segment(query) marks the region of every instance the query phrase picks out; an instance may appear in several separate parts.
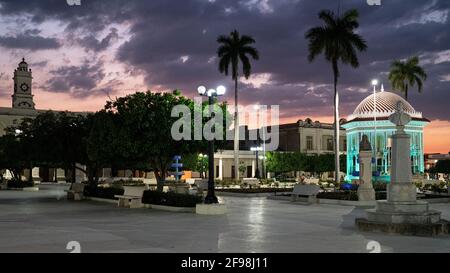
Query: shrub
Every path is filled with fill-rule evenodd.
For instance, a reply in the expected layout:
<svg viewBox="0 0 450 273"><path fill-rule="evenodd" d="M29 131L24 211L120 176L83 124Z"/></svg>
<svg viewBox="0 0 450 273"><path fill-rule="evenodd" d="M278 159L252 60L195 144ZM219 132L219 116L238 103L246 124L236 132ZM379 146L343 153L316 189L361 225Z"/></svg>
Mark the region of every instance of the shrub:
<svg viewBox="0 0 450 273"><path fill-rule="evenodd" d="M249 188L241 189L243 188L239 189L227 189L215 190L218 192L240 193L249 193L247 194L256 193L272 193L285 192L289 192L293 190L293 188Z"/></svg>
<svg viewBox="0 0 450 273"><path fill-rule="evenodd" d="M373 185L374 190L377 191L386 191L387 189L387 184L384 182L374 182Z"/></svg>
<svg viewBox="0 0 450 273"><path fill-rule="evenodd" d="M122 195L124 194L124 190L123 188L113 187L101 187L90 185L86 185L84 189L84 195L90 197L102 198L107 199L111 199L113 200L118 199L113 196L117 195Z"/></svg>
<svg viewBox="0 0 450 273"><path fill-rule="evenodd" d="M11 180L7 182L7 184L8 188L17 189L21 189L29 187L34 187L34 182L22 181Z"/></svg>
<svg viewBox="0 0 450 273"><path fill-rule="evenodd" d="M320 192L317 196L317 198L326 199L340 200L353 201L358 201L358 196L356 192L354 191L337 191L335 192Z"/></svg>
<svg viewBox="0 0 450 273"><path fill-rule="evenodd" d="M145 183L141 180L132 180L130 179L126 180L120 179L122 180L115 181L112 183L112 187L116 187L119 188L125 186L143 186L144 184Z"/></svg>
<svg viewBox="0 0 450 273"><path fill-rule="evenodd" d="M193 195L185 194L180 194L172 192L167 192L167 193L156 191L149 190L144 192L142 202L146 204L161 205L165 206L182 207L194 207L198 204L203 202L202 197Z"/></svg>

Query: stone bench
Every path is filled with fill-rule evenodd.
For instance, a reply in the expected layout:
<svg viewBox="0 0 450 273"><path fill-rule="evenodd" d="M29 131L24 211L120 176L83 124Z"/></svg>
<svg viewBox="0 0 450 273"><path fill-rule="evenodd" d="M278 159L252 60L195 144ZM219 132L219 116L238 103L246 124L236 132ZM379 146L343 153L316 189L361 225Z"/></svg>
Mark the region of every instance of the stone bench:
<svg viewBox="0 0 450 273"><path fill-rule="evenodd" d="M200 192L202 192L208 190L208 180L206 179L195 179L194 184Z"/></svg>
<svg viewBox="0 0 450 273"><path fill-rule="evenodd" d="M139 208L143 207L142 200L143 194L146 189L146 187L136 186L124 186L124 194L122 195L115 195L115 198L118 198L118 207L129 208Z"/></svg>
<svg viewBox="0 0 450 273"><path fill-rule="evenodd" d="M65 191L67 194L67 199L70 200L79 201L84 199L84 192L85 184L79 183L73 183L70 189Z"/></svg>
<svg viewBox="0 0 450 273"><path fill-rule="evenodd" d="M321 181L317 178L305 178L304 181L304 183L309 184L315 184L315 185L319 184L319 181Z"/></svg>
<svg viewBox="0 0 450 273"><path fill-rule="evenodd" d="M305 185L303 184L299 184L295 186L291 195L291 201L294 202L298 201L305 202L310 204L313 203L317 203L317 194L319 193L320 189L321 188L317 185L309 184Z"/></svg>
<svg viewBox="0 0 450 273"><path fill-rule="evenodd" d="M243 178L242 181L241 186L253 187L252 186L260 187L260 181L256 178Z"/></svg>

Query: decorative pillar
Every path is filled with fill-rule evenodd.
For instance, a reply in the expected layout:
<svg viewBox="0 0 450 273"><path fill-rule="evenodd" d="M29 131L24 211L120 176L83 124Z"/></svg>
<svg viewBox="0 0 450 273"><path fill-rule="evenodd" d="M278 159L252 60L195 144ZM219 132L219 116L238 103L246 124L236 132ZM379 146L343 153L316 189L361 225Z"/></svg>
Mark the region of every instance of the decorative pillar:
<svg viewBox="0 0 450 273"><path fill-rule="evenodd" d="M221 157L219 160L219 175L218 173L219 177L219 180L223 180L223 160Z"/></svg>
<svg viewBox="0 0 450 273"><path fill-rule="evenodd" d="M255 177L256 171L256 164L255 160L252 160L252 173L251 177Z"/></svg>
<svg viewBox="0 0 450 273"><path fill-rule="evenodd" d="M416 188L412 181L410 153L410 136L404 130L405 126L411 121L411 117L403 111L403 105L400 101L396 107L396 112L390 116L389 120L396 125L397 130L392 137L392 159L391 182L388 186L388 195L387 200L378 201L375 209L367 210L368 218L364 219L359 218L355 220L359 229L365 231L382 231L390 233L397 233L410 235L433 236L442 233L448 233L450 225L447 221L441 221L441 212L430 210L427 202L416 199Z"/></svg>
<svg viewBox="0 0 450 273"><path fill-rule="evenodd" d="M359 149L359 155L360 175L358 191L357 192L359 201L375 201L375 192L373 188L372 181L372 148L367 136L368 135L363 135L362 141L360 142Z"/></svg>

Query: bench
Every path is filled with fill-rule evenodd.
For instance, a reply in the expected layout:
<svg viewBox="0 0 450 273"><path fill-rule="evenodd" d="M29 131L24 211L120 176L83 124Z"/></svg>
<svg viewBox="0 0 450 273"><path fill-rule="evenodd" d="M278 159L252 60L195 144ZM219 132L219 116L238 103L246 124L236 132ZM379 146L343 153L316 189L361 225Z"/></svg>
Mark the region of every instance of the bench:
<svg viewBox="0 0 450 273"><path fill-rule="evenodd" d="M122 195L115 195L115 198L118 198L118 207L129 208L139 208L143 207L142 200L143 194L146 189L146 187L138 186L124 186L124 194Z"/></svg>
<svg viewBox="0 0 450 273"><path fill-rule="evenodd" d="M190 186L189 184L185 183L178 183L169 186L169 191L171 191L178 194L188 194Z"/></svg>
<svg viewBox="0 0 450 273"><path fill-rule="evenodd" d="M320 181L319 178L305 178L304 183L309 184L316 184L316 186L319 182Z"/></svg>
<svg viewBox="0 0 450 273"><path fill-rule="evenodd" d="M320 191L320 187L317 185L309 184L305 185L301 184L297 184L294 188L292 193L291 196L291 201L294 202L298 201L305 202L310 204L313 203L317 203L317 195Z"/></svg>
<svg viewBox="0 0 450 273"><path fill-rule="evenodd" d="M79 183L73 183L70 188L70 190L66 190L65 192L67 192L67 199L70 200L79 201L84 199L84 192L85 184Z"/></svg>
<svg viewBox="0 0 450 273"><path fill-rule="evenodd" d="M260 181L256 178L243 178L242 181L241 188L242 186L251 188L253 186L260 187Z"/></svg>
<svg viewBox="0 0 450 273"><path fill-rule="evenodd" d="M206 179L196 179L194 183L194 184L200 192L202 192L208 190L208 180Z"/></svg>

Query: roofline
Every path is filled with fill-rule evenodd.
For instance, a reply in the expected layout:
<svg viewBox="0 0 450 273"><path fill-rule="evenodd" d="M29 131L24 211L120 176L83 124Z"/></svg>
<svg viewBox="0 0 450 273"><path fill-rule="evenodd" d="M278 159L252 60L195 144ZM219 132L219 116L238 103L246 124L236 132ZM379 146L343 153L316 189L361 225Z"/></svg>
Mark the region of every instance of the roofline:
<svg viewBox="0 0 450 273"><path fill-rule="evenodd" d="M343 125L348 124L353 122L366 121L374 121L374 118L355 118L353 119L348 121L344 123L343 124ZM420 121L430 123L432 122L429 119L425 118L410 118L414 121ZM377 117L377 121L378 120L382 121L389 120L389 117Z"/></svg>

